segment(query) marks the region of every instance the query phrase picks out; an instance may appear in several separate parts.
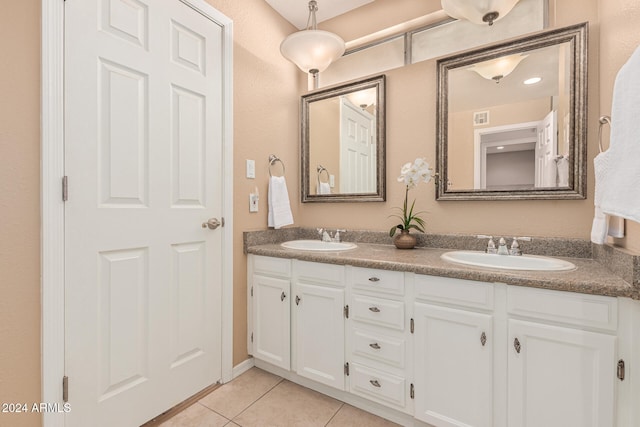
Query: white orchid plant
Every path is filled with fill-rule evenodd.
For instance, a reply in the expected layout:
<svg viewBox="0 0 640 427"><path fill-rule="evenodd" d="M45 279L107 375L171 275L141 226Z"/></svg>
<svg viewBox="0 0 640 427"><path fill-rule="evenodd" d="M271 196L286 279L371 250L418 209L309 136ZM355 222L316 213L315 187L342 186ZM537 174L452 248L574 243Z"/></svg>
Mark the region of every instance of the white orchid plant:
<svg viewBox="0 0 640 427"><path fill-rule="evenodd" d="M401 169L401 174L398 178L398 182L404 182L406 189L404 203L402 208L395 207L402 213L395 215L390 215L401 220L402 222L391 228L389 234L392 238L398 230L410 230L412 228L424 233L425 223L419 215L425 211L414 212L415 198L410 208L408 208L408 194L409 190L415 187L421 182L428 183L436 175L432 175L432 170L428 162L423 158L416 158L413 163L410 162L403 165Z"/></svg>

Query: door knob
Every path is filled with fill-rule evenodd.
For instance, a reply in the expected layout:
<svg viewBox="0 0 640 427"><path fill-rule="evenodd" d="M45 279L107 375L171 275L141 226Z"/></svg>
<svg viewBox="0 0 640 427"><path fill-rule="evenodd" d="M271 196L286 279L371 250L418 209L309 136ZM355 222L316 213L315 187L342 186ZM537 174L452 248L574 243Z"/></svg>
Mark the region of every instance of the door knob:
<svg viewBox="0 0 640 427"><path fill-rule="evenodd" d="M216 218L211 218L206 222L202 223L202 228L207 228L207 227L212 230L214 230L223 224Z"/></svg>

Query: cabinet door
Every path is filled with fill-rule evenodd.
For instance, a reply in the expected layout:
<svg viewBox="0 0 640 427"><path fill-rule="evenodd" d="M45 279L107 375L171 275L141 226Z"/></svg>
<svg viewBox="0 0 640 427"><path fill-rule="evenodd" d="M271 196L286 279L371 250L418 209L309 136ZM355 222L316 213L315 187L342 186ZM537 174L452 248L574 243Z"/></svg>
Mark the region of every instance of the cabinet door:
<svg viewBox="0 0 640 427"><path fill-rule="evenodd" d="M509 427L533 427L537 426L554 427L610 427L614 425L615 364L615 350L616 338L610 335L511 319L509 323L510 345L508 363L508 386L509 390L508 423Z"/></svg>
<svg viewBox="0 0 640 427"><path fill-rule="evenodd" d="M415 338L414 355L415 377L415 418L437 426L458 426L491 427L493 407L493 357L492 316L490 315L419 303L415 303Z"/></svg>
<svg viewBox="0 0 640 427"><path fill-rule="evenodd" d="M341 289L297 283L295 290L295 303L294 307L295 327L294 338L296 354L296 372L300 375L324 384L343 390L345 389L344 366L344 290Z"/></svg>
<svg viewBox="0 0 640 427"><path fill-rule="evenodd" d="M289 295L290 285L289 280L253 275L254 298L253 302L254 336L254 357L285 369L290 370L290 299Z"/></svg>

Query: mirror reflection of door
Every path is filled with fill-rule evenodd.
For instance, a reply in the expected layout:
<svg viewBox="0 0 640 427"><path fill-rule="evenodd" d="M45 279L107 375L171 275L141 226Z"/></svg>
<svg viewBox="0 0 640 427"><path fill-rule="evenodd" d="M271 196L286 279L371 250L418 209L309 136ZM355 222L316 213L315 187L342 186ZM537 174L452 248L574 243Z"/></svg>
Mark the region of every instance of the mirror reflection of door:
<svg viewBox="0 0 640 427"><path fill-rule="evenodd" d="M375 191L375 167L376 163L375 130L375 118L369 111L353 104L346 97L342 97L340 107L340 193L367 193Z"/></svg>
<svg viewBox="0 0 640 427"><path fill-rule="evenodd" d="M558 153L556 112L552 111L538 122L531 122L479 129L474 132L474 189L487 190L517 190L531 188L551 188L558 187Z"/></svg>

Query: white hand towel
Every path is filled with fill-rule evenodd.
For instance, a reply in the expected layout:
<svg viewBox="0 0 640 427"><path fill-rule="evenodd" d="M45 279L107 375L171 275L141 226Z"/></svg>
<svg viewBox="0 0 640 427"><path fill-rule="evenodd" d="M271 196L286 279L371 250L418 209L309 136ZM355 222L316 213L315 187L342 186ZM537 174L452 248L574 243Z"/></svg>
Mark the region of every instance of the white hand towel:
<svg viewBox="0 0 640 427"><path fill-rule="evenodd" d="M323 195L324 194L331 194L331 188L329 184L329 183L324 182L320 182L317 189L317 194Z"/></svg>
<svg viewBox="0 0 640 427"><path fill-rule="evenodd" d="M569 187L569 160L565 157L561 157L556 160L557 168L557 187Z"/></svg>
<svg viewBox="0 0 640 427"><path fill-rule="evenodd" d="M594 232L598 237L602 232L602 228L598 225L602 221L601 214L620 216L640 223L640 122L638 118L640 114L640 46L635 51L627 62L620 70L615 80L612 107L610 147L607 151L599 154L594 160L594 166L596 182L595 191L595 197L596 215L592 232L592 239ZM604 239L594 239L595 243L603 243Z"/></svg>
<svg viewBox="0 0 640 427"><path fill-rule="evenodd" d="M284 176L277 177L273 176L269 178L268 197L268 226L278 229L284 226L293 224L293 217L292 215L286 182Z"/></svg>

